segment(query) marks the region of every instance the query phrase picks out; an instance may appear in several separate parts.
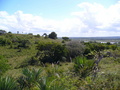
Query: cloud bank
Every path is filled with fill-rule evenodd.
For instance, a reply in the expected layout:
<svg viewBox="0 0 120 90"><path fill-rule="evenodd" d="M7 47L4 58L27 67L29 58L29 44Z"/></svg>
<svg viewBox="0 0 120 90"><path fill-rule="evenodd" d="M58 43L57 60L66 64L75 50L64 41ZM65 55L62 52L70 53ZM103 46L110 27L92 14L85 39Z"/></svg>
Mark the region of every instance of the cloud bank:
<svg viewBox="0 0 120 90"><path fill-rule="evenodd" d="M88 3L86 2L78 4L78 6L80 9L79 11L75 12L71 12L72 18L65 18L65 19L60 21L48 19L44 18L40 16L37 16L30 14L23 13L22 11L18 11L11 15L5 11L0 11L0 29L3 29L7 31L11 31L11 32L15 33L18 31L21 33L29 33L38 34L42 35L44 33L48 33L48 34L53 31L54 31L59 35L57 36L62 36L81 37L87 37L94 36L92 37L99 36L119 36L120 34L120 1L117 1L119 2L115 4L110 6L111 7L106 8L103 6L97 3Z"/></svg>

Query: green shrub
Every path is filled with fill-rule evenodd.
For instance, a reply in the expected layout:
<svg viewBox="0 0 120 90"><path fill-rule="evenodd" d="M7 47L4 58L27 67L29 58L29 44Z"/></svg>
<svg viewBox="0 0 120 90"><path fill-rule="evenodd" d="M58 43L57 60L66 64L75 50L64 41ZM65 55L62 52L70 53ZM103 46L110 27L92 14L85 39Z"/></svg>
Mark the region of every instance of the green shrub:
<svg viewBox="0 0 120 90"><path fill-rule="evenodd" d="M25 88L26 87L30 88L36 85L36 84L40 77L40 75L42 71L41 69L37 70L33 69L32 70L25 68L25 70L24 68L22 72L24 76L22 76L18 79L18 83L19 83L21 88Z"/></svg>
<svg viewBox="0 0 120 90"><path fill-rule="evenodd" d="M19 43L17 47L18 48L22 47L23 48L29 48L30 42L29 40L25 39L21 40L19 40L18 44Z"/></svg>
<svg viewBox="0 0 120 90"><path fill-rule="evenodd" d="M106 45L102 43L92 43L88 42L84 44L86 45L86 47L90 49L92 51L98 51L96 52L101 51L106 49Z"/></svg>
<svg viewBox="0 0 120 90"><path fill-rule="evenodd" d="M36 57L38 57L40 61L44 62L42 63L51 62L49 63L60 61L61 61L63 56L64 58L67 54L67 50L64 45L61 44L56 42L41 42L37 45L37 49L39 50L36 55Z"/></svg>
<svg viewBox="0 0 120 90"><path fill-rule="evenodd" d="M83 78L91 74L92 70L94 66L94 61L92 60L88 60L84 57L76 57L74 60L74 66L75 72L79 75L80 75L81 78Z"/></svg>
<svg viewBox="0 0 120 90"><path fill-rule="evenodd" d="M85 48L85 46L81 43L77 41L71 41L66 44L66 48L68 49L68 56L72 58L74 58L78 56L83 55Z"/></svg>
<svg viewBox="0 0 120 90"><path fill-rule="evenodd" d="M0 45L4 46L5 45L10 45L12 42L8 39L3 37L3 39L1 36L0 41Z"/></svg>

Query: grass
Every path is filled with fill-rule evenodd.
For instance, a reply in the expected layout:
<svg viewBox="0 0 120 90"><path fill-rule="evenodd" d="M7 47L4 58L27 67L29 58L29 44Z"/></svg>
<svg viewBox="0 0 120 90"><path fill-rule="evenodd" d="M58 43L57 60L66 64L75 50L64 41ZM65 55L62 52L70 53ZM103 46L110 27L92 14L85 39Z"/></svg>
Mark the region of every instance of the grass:
<svg viewBox="0 0 120 90"><path fill-rule="evenodd" d="M17 89L17 85L15 80L11 77L0 77L0 90L16 90Z"/></svg>
<svg viewBox="0 0 120 90"><path fill-rule="evenodd" d="M120 69L120 64L115 62L114 63L114 58L110 58L106 57L108 58L103 58L99 64L100 71L98 72L97 76L94 81L94 82L91 83L91 90L97 90L95 89L102 90L100 89L107 90L119 90L120 88L120 71L119 67ZM92 87L93 86L95 87Z"/></svg>

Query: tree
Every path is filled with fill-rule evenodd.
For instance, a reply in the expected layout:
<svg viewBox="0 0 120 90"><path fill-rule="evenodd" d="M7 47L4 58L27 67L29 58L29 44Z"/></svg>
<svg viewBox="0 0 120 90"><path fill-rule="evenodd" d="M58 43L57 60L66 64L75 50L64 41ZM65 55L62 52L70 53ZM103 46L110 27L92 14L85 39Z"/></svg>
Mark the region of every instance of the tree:
<svg viewBox="0 0 120 90"><path fill-rule="evenodd" d="M83 54L85 49L85 46L81 43L77 41L71 41L67 43L66 46L69 52L69 57L74 58Z"/></svg>
<svg viewBox="0 0 120 90"><path fill-rule="evenodd" d="M45 38L48 38L48 36L45 32L42 36Z"/></svg>
<svg viewBox="0 0 120 90"><path fill-rule="evenodd" d="M0 28L0 35L7 33L5 30L1 30Z"/></svg>
<svg viewBox="0 0 120 90"><path fill-rule="evenodd" d="M62 39L66 41L70 41L69 37L62 37Z"/></svg>
<svg viewBox="0 0 120 90"><path fill-rule="evenodd" d="M55 32L51 32L48 37L52 39L57 39L57 34Z"/></svg>
<svg viewBox="0 0 120 90"><path fill-rule="evenodd" d="M9 31L8 33L11 34L13 32Z"/></svg>

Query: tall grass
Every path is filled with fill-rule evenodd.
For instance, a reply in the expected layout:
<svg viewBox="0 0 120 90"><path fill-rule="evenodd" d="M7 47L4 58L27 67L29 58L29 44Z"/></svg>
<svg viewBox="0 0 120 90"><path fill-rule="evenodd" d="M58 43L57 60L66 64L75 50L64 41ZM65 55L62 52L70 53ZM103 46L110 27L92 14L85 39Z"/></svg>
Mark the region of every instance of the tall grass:
<svg viewBox="0 0 120 90"><path fill-rule="evenodd" d="M27 68L25 68L25 70L24 68L22 72L24 76L22 76L18 79L18 83L19 83L21 88L25 88L26 87L30 88L35 86L40 77L40 75L42 71L42 69L37 70L33 69L31 70Z"/></svg>
<svg viewBox="0 0 120 90"><path fill-rule="evenodd" d="M18 87L16 82L13 78L9 77L0 77L0 90L18 90Z"/></svg>
<svg viewBox="0 0 120 90"><path fill-rule="evenodd" d="M58 84L57 79L54 79L50 80L50 77L43 77L39 79L41 80L38 81L38 86L40 90L66 90L66 87L59 82Z"/></svg>
<svg viewBox="0 0 120 90"><path fill-rule="evenodd" d="M10 67L7 63L8 62L1 54L0 57L0 76L7 71Z"/></svg>

